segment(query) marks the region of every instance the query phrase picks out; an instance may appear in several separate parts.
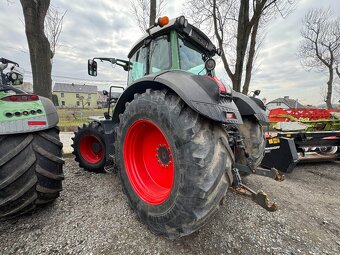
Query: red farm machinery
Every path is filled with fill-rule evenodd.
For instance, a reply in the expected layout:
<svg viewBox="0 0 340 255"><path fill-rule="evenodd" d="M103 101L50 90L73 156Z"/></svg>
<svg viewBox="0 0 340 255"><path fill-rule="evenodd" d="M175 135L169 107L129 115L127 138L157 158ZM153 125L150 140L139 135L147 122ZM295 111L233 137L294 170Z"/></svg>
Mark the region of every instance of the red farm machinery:
<svg viewBox="0 0 340 255"><path fill-rule="evenodd" d="M301 161L307 162L336 161L340 159L340 110L332 109L303 108L301 109L287 109L277 108L269 111L269 116L270 126L266 138L267 138L266 153L261 165L266 168L275 168L283 172L291 172L297 163Z"/></svg>

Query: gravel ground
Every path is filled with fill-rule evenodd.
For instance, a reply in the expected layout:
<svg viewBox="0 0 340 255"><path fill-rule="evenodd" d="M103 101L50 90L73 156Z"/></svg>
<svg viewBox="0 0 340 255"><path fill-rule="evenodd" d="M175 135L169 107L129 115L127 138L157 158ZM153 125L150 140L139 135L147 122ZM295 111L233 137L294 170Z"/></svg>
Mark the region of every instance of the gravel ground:
<svg viewBox="0 0 340 255"><path fill-rule="evenodd" d="M152 234L148 231L147 227L141 224L134 213L129 207L121 189L120 182L116 175L87 173L81 170L72 158L66 159L64 190L60 198L54 203L31 214L14 219L0 222L0 254L340 254L340 163L306 164L298 167L280 183L265 177L253 176L245 178L245 182L255 189L262 189L269 193L271 198L279 204L278 212L271 213L254 204L246 197L229 192L225 203L209 223L196 233L175 241L170 241Z"/></svg>

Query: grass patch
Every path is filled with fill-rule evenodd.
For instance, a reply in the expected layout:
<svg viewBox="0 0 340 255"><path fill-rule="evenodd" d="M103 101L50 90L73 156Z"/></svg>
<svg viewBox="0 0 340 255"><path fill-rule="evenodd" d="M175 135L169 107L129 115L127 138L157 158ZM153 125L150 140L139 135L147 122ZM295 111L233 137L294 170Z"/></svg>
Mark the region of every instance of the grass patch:
<svg viewBox="0 0 340 255"><path fill-rule="evenodd" d="M59 121L58 127L59 126L62 132L63 131L67 131L74 132L77 128L77 127L89 122L89 116L103 116L104 112L108 109L102 108L104 109L58 109Z"/></svg>

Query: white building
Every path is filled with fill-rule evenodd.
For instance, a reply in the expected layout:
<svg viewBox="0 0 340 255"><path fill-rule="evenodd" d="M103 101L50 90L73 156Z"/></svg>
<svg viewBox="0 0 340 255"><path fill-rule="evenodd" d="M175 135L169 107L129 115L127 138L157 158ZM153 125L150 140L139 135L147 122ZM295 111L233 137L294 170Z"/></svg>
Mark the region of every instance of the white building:
<svg viewBox="0 0 340 255"><path fill-rule="evenodd" d="M290 109L293 108L293 109L304 108L304 106L297 101L299 100L291 99L288 97L290 96L285 96L282 98L278 98L274 100L267 103L266 106L268 110L270 110L276 108Z"/></svg>

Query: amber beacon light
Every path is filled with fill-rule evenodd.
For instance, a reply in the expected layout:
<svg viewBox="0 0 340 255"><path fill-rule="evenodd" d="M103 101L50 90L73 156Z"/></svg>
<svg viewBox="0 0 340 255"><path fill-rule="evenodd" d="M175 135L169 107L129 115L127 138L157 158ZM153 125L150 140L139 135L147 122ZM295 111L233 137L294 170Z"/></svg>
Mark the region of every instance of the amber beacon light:
<svg viewBox="0 0 340 255"><path fill-rule="evenodd" d="M163 16L163 17L158 18L158 24L161 28L162 27L168 24L169 22L169 18L167 16Z"/></svg>

